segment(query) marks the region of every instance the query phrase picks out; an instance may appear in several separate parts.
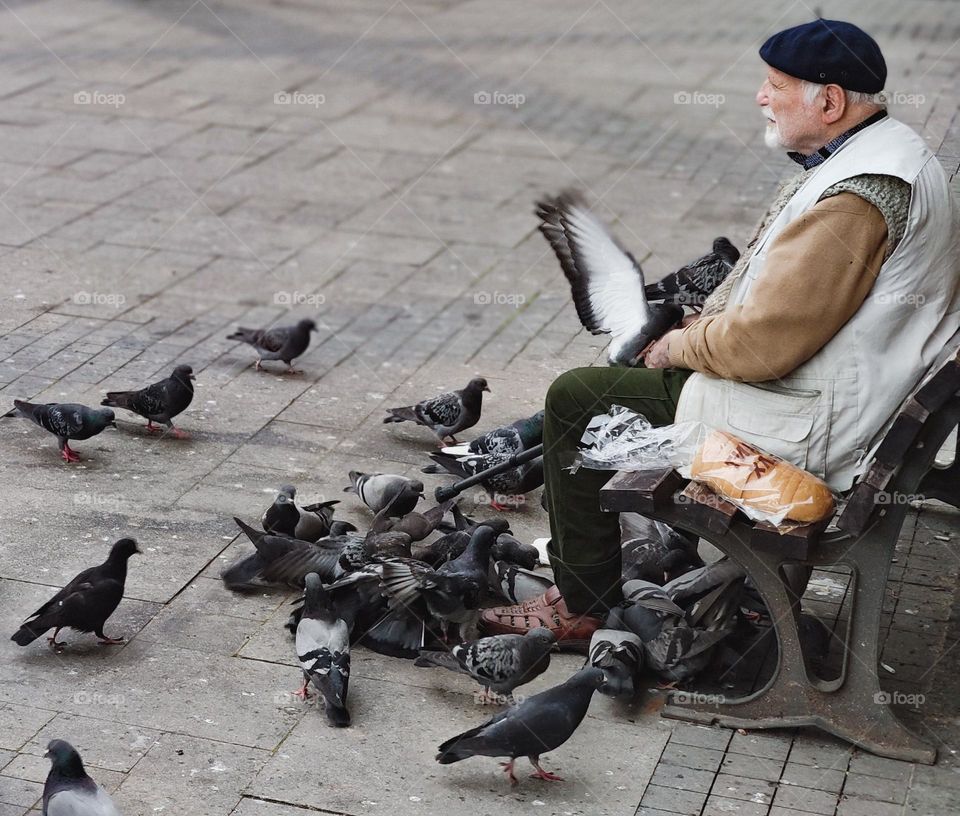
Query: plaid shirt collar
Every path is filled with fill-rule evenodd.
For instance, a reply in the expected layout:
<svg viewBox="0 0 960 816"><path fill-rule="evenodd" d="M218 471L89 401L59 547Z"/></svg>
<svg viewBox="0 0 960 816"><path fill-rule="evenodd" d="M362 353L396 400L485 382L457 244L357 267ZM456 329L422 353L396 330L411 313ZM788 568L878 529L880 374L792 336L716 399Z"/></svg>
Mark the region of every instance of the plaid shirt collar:
<svg viewBox="0 0 960 816"><path fill-rule="evenodd" d="M805 170L809 170L823 163L828 158L844 143L856 133L887 117L887 110L881 110L839 135L815 152L809 155L804 155L795 151L788 152L789 158L802 166Z"/></svg>

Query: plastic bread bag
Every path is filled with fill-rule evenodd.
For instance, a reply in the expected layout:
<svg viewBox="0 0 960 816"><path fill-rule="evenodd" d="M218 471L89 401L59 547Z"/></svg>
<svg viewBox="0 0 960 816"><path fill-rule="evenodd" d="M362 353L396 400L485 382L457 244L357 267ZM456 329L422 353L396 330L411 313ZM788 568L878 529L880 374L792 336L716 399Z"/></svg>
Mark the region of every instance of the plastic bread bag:
<svg viewBox="0 0 960 816"><path fill-rule="evenodd" d="M709 431L701 422L685 422L656 428L643 416L623 406L612 405L608 413L592 417L580 440L581 448L572 468L574 472L582 466L590 469L634 471L671 467L685 472L697 449Z"/></svg>
<svg viewBox="0 0 960 816"><path fill-rule="evenodd" d="M777 456L763 451L732 434L713 429L706 437L697 450L690 465L689 477L706 485L741 509L748 517L782 526L784 522L804 524L820 521L832 517L835 509L835 500L828 486L817 477Z"/></svg>
<svg viewBox="0 0 960 816"><path fill-rule="evenodd" d="M729 433L712 429L700 422L686 422L655 428L642 416L622 406L612 406L610 413L592 418L581 440L582 448L573 469L581 466L595 469L635 471L674 466L684 477L703 483L743 511L749 518L782 526L788 521L793 526L822 520L831 517L835 509L834 497L823 481L777 456L765 452Z"/></svg>

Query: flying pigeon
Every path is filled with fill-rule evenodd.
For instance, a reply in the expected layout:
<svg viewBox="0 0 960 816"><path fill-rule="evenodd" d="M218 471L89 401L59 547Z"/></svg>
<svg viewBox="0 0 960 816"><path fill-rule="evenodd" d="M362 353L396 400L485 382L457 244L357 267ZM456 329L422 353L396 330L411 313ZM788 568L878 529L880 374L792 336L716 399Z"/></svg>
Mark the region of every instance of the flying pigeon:
<svg viewBox="0 0 960 816"><path fill-rule="evenodd" d="M424 487L422 482L391 474L371 474L355 471L349 471L351 485L345 488L343 492L354 492L375 514L389 508L389 516L399 518L413 511L423 494Z"/></svg>
<svg viewBox="0 0 960 816"><path fill-rule="evenodd" d="M354 540L363 541L363 536L349 533L339 536L331 536L314 543L283 536L273 535L257 530L236 517L233 519L254 545L256 552L238 559L220 575L227 588L236 591L259 589L265 586L287 586L302 587L306 575L314 571L329 581L334 580L338 572L337 568L342 551Z"/></svg>
<svg viewBox="0 0 960 816"><path fill-rule="evenodd" d="M160 432L160 428L153 426L154 421L166 425L168 431L178 438L186 438L188 435L173 426L172 418L183 412L191 404L194 394L192 367L178 364L169 377L137 391L107 392L106 398L102 400L101 405L126 409L147 419L146 430L151 433Z"/></svg>
<svg viewBox="0 0 960 816"><path fill-rule="evenodd" d="M431 429L438 437L441 443L448 437L454 444L458 444L455 435L477 424L481 416L482 394L490 391L485 378L473 378L463 390L444 393L411 406L387 409L388 416L383 419L383 424L411 421Z"/></svg>
<svg viewBox="0 0 960 816"><path fill-rule="evenodd" d="M443 453L459 456L471 454L497 454L514 455L542 443L543 436L544 412L542 410L532 416L518 420L510 424L486 433L465 444L442 448Z"/></svg>
<svg viewBox="0 0 960 816"><path fill-rule="evenodd" d="M495 635L453 646L450 650L422 650L414 665L418 667L429 667L436 666L467 674L484 687L484 694L488 696L492 692L497 695L511 697L515 688L532 680L548 669L550 660L550 652L554 647L556 636L548 629L542 627L529 630L523 635L513 634Z"/></svg>
<svg viewBox="0 0 960 816"><path fill-rule="evenodd" d="M612 337L607 359L611 365L632 366L647 346L680 321L683 316L683 308L673 304L659 304L651 307L646 299L643 273L638 261L614 239L606 226L592 213L579 193L568 191L555 198L538 202L536 212L541 221L539 228L552 247L570 284L576 309L582 325L594 334L609 333Z"/></svg>
<svg viewBox="0 0 960 816"><path fill-rule="evenodd" d="M303 686L297 694L306 700L308 696L308 686L312 683L323 697L327 719L334 727L347 727L350 723L350 716L346 706L346 701L350 667L350 639L347 624L338 614L317 573L309 573L305 579L305 602L296 632L296 651L304 676Z"/></svg>
<svg viewBox="0 0 960 816"><path fill-rule="evenodd" d="M51 403L43 404L14 400L14 408L4 416L18 416L26 418L58 437L58 445L65 462L80 462L80 457L69 446L69 440L84 440L99 434L108 426L116 428L114 411L105 408L97 409L78 404L62 403Z"/></svg>
<svg viewBox="0 0 960 816"><path fill-rule="evenodd" d="M494 510L501 511L514 507L524 501L525 494L544 485L543 460L542 456L501 473L485 478L480 483L490 497L490 505ZM502 453L470 454L459 456L440 451L428 453L435 464L423 467L422 471L429 474L448 473L464 479L490 469L507 461L511 455Z"/></svg>
<svg viewBox="0 0 960 816"><path fill-rule="evenodd" d="M334 511L334 505L338 504L340 500L333 500L302 506L295 501L296 489L293 485L283 485L272 505L266 509L261 517L261 521L264 531L277 535L286 535L304 541L314 542L330 534ZM356 529L353 525L349 525L349 529Z"/></svg>
<svg viewBox="0 0 960 816"><path fill-rule="evenodd" d="M727 238L720 236L713 241L712 251L664 278L659 282L645 286L645 295L649 301L658 301L684 306L701 307L706 299L727 276L739 259L740 253Z"/></svg>
<svg viewBox="0 0 960 816"><path fill-rule="evenodd" d="M255 365L256 370L260 370L262 361L281 360L288 365L287 373L299 373L293 368L292 361L304 353L310 344L310 332L318 331L314 321L305 318L293 326L280 326L267 329L253 329L240 327L225 339L244 342L254 347L258 355Z"/></svg>
<svg viewBox="0 0 960 816"><path fill-rule="evenodd" d="M496 535L490 527L480 526L473 533L465 551L458 557L445 563L435 571L422 562L400 559L384 559L382 566L382 586L392 608L406 607L411 609L419 601L424 601L429 612L446 623L460 624L461 636L476 624L480 604L487 591L490 553Z"/></svg>
<svg viewBox="0 0 960 816"><path fill-rule="evenodd" d="M532 696L517 705L509 707L478 727L469 730L441 744L436 759L441 764L450 764L475 756L508 757L508 762L501 763L512 785L519 783L514 773L514 764L517 757L526 756L537 771L530 777L553 781L562 781L561 777L542 769L539 755L556 749L570 738L585 716L594 693L604 681L604 674L600 669L587 665L562 684Z"/></svg>
<svg viewBox="0 0 960 816"><path fill-rule="evenodd" d="M120 812L106 791L101 787L86 773L81 757L71 744L63 740L55 739L49 742L44 756L51 760L51 767L44 784L42 800L42 816L120 816Z"/></svg>
<svg viewBox="0 0 960 816"><path fill-rule="evenodd" d="M83 570L52 598L28 617L11 639L20 646L25 646L37 639L51 628L55 629L53 636L47 640L54 649L64 645L56 640L61 628L71 628L81 632L93 632L105 646L123 643L124 638L110 638L103 633L104 624L117 608L123 595L129 557L140 551L135 540L131 538L122 538L114 544L106 561L100 565Z"/></svg>

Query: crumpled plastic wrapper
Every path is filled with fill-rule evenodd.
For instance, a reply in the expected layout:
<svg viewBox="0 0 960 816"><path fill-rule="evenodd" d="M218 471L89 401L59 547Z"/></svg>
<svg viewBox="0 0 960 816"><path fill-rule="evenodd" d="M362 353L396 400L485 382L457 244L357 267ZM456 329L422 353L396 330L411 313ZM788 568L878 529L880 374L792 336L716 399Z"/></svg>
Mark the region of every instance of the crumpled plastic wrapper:
<svg viewBox="0 0 960 816"><path fill-rule="evenodd" d="M828 487L822 480L774 455L765 452L731 434L713 429L699 422L685 422L654 428L646 418L622 406L614 405L608 413L592 418L581 439L582 449L572 468L574 473L580 467L604 470L635 471L673 467L684 477L703 483L744 512L750 519L770 522L785 532L801 524L818 521L830 517L835 509L835 500Z"/></svg>
<svg viewBox="0 0 960 816"><path fill-rule="evenodd" d="M636 471L670 467L676 468L684 477L689 478L689 466L696 452L709 430L702 423L691 421L656 428L643 416L623 406L613 405L608 413L593 417L588 424L581 439L581 450L572 468L573 473L582 466L590 469Z"/></svg>

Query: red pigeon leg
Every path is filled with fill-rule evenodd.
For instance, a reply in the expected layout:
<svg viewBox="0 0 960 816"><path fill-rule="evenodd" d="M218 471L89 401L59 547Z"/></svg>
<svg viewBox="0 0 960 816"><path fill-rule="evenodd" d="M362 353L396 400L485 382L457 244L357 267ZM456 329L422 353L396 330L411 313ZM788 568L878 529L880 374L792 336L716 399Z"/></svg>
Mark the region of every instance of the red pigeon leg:
<svg viewBox="0 0 960 816"><path fill-rule="evenodd" d="M531 778L537 778L549 781L564 781L563 778L557 775L543 769L539 763L539 756L531 756L527 758L536 769L536 773L530 775Z"/></svg>
<svg viewBox="0 0 960 816"><path fill-rule="evenodd" d="M178 439L191 439L190 434L175 427L171 426L170 431L173 436Z"/></svg>
<svg viewBox="0 0 960 816"><path fill-rule="evenodd" d="M72 462L80 462L81 460L78 454L71 449L68 443L65 442L63 447L61 450L64 460L69 463Z"/></svg>
<svg viewBox="0 0 960 816"><path fill-rule="evenodd" d="M163 430L158 426L153 425L150 419L147 424L146 429L148 433L159 433Z"/></svg>
<svg viewBox="0 0 960 816"><path fill-rule="evenodd" d="M302 687L293 692L294 695L302 700L306 700L310 698L310 694L308 690L309 680L305 677Z"/></svg>
<svg viewBox="0 0 960 816"><path fill-rule="evenodd" d="M125 638L121 637L117 638L113 638L106 636L101 632L99 633L94 633L98 635L100 645L120 645L126 643Z"/></svg>
<svg viewBox="0 0 960 816"><path fill-rule="evenodd" d="M500 763L501 766L507 774L512 786L519 784L519 781L515 775L513 770L514 768L515 759L511 759L510 761Z"/></svg>

